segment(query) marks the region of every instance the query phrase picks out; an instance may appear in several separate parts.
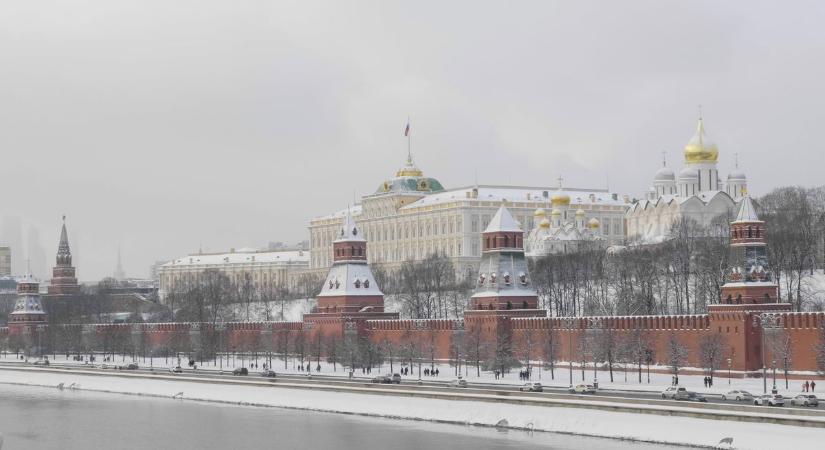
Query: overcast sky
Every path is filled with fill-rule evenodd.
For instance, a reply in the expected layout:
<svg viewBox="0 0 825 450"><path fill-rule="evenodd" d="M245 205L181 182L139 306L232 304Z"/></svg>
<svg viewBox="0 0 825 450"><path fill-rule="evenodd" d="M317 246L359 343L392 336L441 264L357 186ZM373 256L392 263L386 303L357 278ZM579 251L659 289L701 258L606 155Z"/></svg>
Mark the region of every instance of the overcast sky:
<svg viewBox="0 0 825 450"><path fill-rule="evenodd" d="M611 1L462 2L428 1L323 2L301 1L25 1L7 0L0 3L0 133L3 240L24 242L34 229L52 267L62 213L66 214L81 280L93 280L113 273L119 244L128 276L147 276L150 263L198 250L219 250L306 239L308 219L345 207L353 198L372 192L402 164L407 150L402 128L411 116L413 152L419 167L449 188L471 184L477 172L479 182L553 186L559 174L576 187L605 187L639 197L647 188L665 150L673 167L681 168L682 148L693 134L700 103L709 136L720 145L719 169L724 180L737 152L755 196L786 184L822 184L825 62L825 2Z"/></svg>

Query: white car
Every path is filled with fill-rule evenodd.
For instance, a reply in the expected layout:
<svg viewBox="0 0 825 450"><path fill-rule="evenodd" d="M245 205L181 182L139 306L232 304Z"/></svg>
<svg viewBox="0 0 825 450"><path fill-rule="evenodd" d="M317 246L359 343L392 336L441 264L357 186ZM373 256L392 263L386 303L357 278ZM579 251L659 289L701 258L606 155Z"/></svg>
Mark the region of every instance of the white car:
<svg viewBox="0 0 825 450"><path fill-rule="evenodd" d="M679 386L671 386L664 390L661 394L661 399L674 399L683 398L687 396L687 392L686 388Z"/></svg>
<svg viewBox="0 0 825 450"><path fill-rule="evenodd" d="M518 389L522 392L543 392L543 388L541 384L539 383L534 383L530 382L525 384Z"/></svg>
<svg viewBox="0 0 825 450"><path fill-rule="evenodd" d="M462 378L458 378L451 381L450 382L450 387L461 388L467 388L468 384L466 380Z"/></svg>
<svg viewBox="0 0 825 450"><path fill-rule="evenodd" d="M741 390L733 390L721 395L721 399L724 400L732 399L738 401L753 401L754 398L752 394L747 391Z"/></svg>
<svg viewBox="0 0 825 450"><path fill-rule="evenodd" d="M782 395L776 394L766 394L756 397L754 400L754 405L761 406L784 406L784 399Z"/></svg>
<svg viewBox="0 0 825 450"><path fill-rule="evenodd" d="M818 399L815 395L811 394L799 394L791 399L791 405L796 406L813 406L815 407L819 405Z"/></svg>
<svg viewBox="0 0 825 450"><path fill-rule="evenodd" d="M594 386L590 384L578 384L570 390L574 393L585 394L595 394L596 390Z"/></svg>

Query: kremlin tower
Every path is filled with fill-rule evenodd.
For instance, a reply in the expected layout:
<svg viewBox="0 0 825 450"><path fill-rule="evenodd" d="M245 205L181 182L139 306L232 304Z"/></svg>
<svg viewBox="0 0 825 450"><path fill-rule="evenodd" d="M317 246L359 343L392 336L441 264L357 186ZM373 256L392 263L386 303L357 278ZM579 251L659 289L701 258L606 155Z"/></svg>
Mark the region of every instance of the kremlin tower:
<svg viewBox="0 0 825 450"><path fill-rule="evenodd" d="M305 320L311 321L321 319L326 323L333 323L326 319L352 320L381 319L398 319L398 313L384 313L384 295L378 286L367 262L367 243L348 210L333 246L333 264L328 273L321 291L317 297L317 305L311 313L304 315Z"/></svg>
<svg viewBox="0 0 825 450"><path fill-rule="evenodd" d="M769 263L766 249L764 221L759 220L750 197L746 195L741 201L737 216L730 226L730 243L729 270L725 285L722 286L721 301L722 305L755 305L772 304L771 310L786 304L778 304L778 286L774 279ZM744 306L739 309L763 309Z"/></svg>
<svg viewBox="0 0 825 450"><path fill-rule="evenodd" d="M59 244L56 260L56 264L53 269L53 275L48 290L48 296L67 296L79 294L80 290L76 276L75 269L72 265L72 257L67 235L65 219L64 214Z"/></svg>
<svg viewBox="0 0 825 450"><path fill-rule="evenodd" d="M529 275L523 247L523 231L507 209L502 205L482 234L483 251L475 291L471 298L468 313L475 315L484 311L497 311L496 315L538 316L542 317L546 315L546 311L538 309L538 298Z"/></svg>

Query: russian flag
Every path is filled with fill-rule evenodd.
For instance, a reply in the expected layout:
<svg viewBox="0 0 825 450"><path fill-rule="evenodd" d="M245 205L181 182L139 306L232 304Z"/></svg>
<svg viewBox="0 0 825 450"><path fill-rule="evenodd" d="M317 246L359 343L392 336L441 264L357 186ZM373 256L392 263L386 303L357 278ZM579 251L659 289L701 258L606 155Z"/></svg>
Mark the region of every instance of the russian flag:
<svg viewBox="0 0 825 450"><path fill-rule="evenodd" d="M408 137L410 132L410 124L408 120L405 130L404 135L404 136Z"/></svg>

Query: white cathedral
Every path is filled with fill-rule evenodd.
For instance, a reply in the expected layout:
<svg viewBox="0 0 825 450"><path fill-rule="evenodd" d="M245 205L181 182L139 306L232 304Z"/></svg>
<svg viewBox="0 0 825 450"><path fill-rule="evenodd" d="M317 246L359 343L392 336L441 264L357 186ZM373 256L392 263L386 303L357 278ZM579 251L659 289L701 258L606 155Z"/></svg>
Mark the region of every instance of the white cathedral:
<svg viewBox="0 0 825 450"><path fill-rule="evenodd" d="M583 250L585 246L591 245L596 248L601 248L605 246L607 241L599 234L600 222L596 217L587 218L587 214L580 204L581 199L572 205L570 196L560 187L550 198L551 211L549 219L544 208L537 209L534 213L534 228L526 235L524 243L525 255L529 258L538 258L551 254L568 253Z"/></svg>
<svg viewBox="0 0 825 450"><path fill-rule="evenodd" d="M677 177L663 160L663 166L656 173L646 199L636 202L626 212L626 236L631 239L637 239L644 243L660 242L668 238L673 224L683 217L689 218L704 226L709 226L713 220L721 215L729 215L747 192L747 177L738 167L738 160L735 170L728 175L724 184L719 176L717 166L719 151L717 145L707 138L701 117L698 122L696 133L684 148L684 167Z"/></svg>

